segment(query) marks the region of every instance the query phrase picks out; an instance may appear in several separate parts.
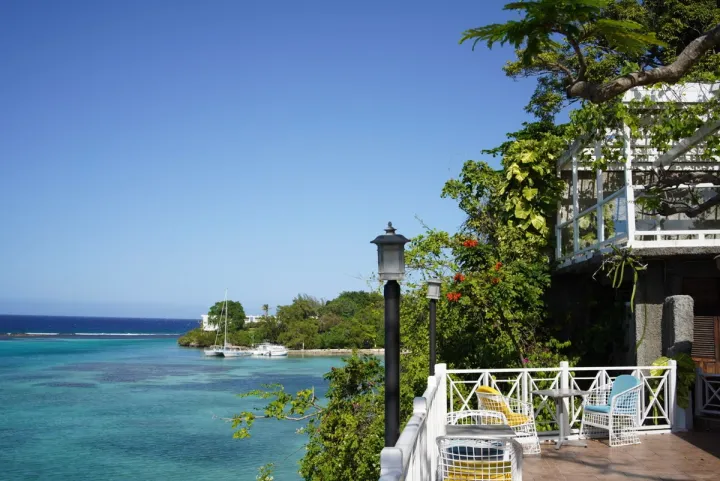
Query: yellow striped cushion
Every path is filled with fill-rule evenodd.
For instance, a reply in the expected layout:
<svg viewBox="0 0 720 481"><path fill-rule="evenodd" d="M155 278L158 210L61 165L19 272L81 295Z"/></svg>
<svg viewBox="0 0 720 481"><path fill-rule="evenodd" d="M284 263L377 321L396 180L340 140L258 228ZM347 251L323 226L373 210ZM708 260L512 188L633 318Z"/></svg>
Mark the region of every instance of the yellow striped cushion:
<svg viewBox="0 0 720 481"><path fill-rule="evenodd" d="M444 481L472 481L476 480L501 481L512 481L512 469L510 461L493 461L471 460L464 460L460 461L455 461L448 469L449 473L444 477Z"/></svg>
<svg viewBox="0 0 720 481"><path fill-rule="evenodd" d="M481 403L485 409L498 412L504 414L510 426L513 427L525 424L531 421L528 416L518 413L514 413L504 401L502 401L502 394L494 388L487 386L479 386L476 391L480 393L488 394L493 396L497 396L497 399L484 397L481 397Z"/></svg>

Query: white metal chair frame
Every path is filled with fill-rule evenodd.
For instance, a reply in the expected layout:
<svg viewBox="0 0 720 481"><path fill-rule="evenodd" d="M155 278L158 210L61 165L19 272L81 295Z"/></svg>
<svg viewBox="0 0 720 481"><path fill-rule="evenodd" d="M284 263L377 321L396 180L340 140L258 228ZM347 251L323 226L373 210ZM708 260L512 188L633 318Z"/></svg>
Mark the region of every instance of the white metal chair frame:
<svg viewBox="0 0 720 481"><path fill-rule="evenodd" d="M441 436L436 439L439 452L437 481L522 481L522 447L515 439L486 438L445 436Z"/></svg>
<svg viewBox="0 0 720 481"><path fill-rule="evenodd" d="M642 385L641 383L614 396L608 404L608 400L612 389L612 385L599 387L591 391L583 403L583 413L580 434L584 439L598 437L599 430L606 430L609 434L609 443L611 447L640 444L638 433L639 421L639 398ZM605 406L609 404L610 408L608 413L587 410L586 406Z"/></svg>
<svg viewBox="0 0 720 481"><path fill-rule="evenodd" d="M507 421L504 415L500 412L485 410L468 410L464 411L451 412L447 414L447 424L452 425L506 425Z"/></svg>
<svg viewBox="0 0 720 481"><path fill-rule="evenodd" d="M517 441L522 445L524 454L540 454L541 452L539 441L536 428L533 405L528 402L524 402L517 399L495 394L476 392L479 405L483 411L487 411L501 415L505 424L509 425L515 433ZM526 417L528 421L521 423L514 423L507 419L502 409L503 403L514 414L520 415Z"/></svg>

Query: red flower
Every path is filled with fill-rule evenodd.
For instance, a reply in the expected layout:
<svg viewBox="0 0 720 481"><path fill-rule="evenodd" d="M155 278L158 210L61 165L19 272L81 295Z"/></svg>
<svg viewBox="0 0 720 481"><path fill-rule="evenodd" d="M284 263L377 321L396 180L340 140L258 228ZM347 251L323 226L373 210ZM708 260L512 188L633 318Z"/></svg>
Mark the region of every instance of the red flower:
<svg viewBox="0 0 720 481"><path fill-rule="evenodd" d="M446 298L451 302L456 302L460 299L461 295L461 293L457 292L449 292L451 293L447 293Z"/></svg>
<svg viewBox="0 0 720 481"><path fill-rule="evenodd" d="M456 273L454 277L454 280L458 282L463 282L466 278L466 276L460 273Z"/></svg>
<svg viewBox="0 0 720 481"><path fill-rule="evenodd" d="M503 264L501 263L503 262L497 262L494 267L495 270L498 271L499 271Z"/></svg>
<svg viewBox="0 0 720 481"><path fill-rule="evenodd" d="M466 247L474 247L478 245L478 241L473 239L468 239L463 242L463 246Z"/></svg>
<svg viewBox="0 0 720 481"><path fill-rule="evenodd" d="M493 277L491 280L492 284L498 284L500 281L500 279L496 277Z"/></svg>

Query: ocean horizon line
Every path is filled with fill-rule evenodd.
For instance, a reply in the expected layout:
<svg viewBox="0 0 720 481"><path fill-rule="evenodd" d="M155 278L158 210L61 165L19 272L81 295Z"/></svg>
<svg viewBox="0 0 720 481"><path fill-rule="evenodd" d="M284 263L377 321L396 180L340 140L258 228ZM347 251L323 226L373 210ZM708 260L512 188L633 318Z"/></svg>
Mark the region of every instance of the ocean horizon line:
<svg viewBox="0 0 720 481"><path fill-rule="evenodd" d="M99 319L122 320L141 320L164 321L198 321L201 317L193 318L169 317L144 317L122 316L107 316L85 315L63 315L41 314L16 314L0 313L0 317L23 317L46 318L66 318L89 319Z"/></svg>
<svg viewBox="0 0 720 481"><path fill-rule="evenodd" d="M2 335L18 337L25 336L47 337L48 336L180 336L186 333L181 332L175 333L112 333L72 332L7 332Z"/></svg>

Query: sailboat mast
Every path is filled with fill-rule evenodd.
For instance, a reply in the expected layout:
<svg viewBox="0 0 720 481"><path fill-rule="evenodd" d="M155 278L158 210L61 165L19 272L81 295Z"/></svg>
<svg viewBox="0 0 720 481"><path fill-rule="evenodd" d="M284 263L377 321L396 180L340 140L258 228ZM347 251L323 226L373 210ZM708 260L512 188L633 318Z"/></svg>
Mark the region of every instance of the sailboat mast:
<svg viewBox="0 0 720 481"><path fill-rule="evenodd" d="M225 294L225 300L224 304L225 312L225 329L224 344L224 348L227 348L227 325L228 321L227 296L227 289L226 287Z"/></svg>

